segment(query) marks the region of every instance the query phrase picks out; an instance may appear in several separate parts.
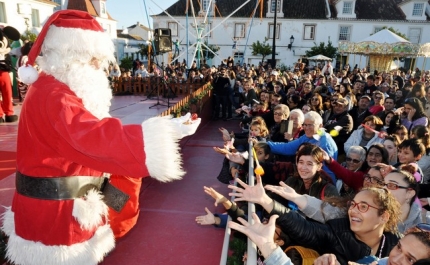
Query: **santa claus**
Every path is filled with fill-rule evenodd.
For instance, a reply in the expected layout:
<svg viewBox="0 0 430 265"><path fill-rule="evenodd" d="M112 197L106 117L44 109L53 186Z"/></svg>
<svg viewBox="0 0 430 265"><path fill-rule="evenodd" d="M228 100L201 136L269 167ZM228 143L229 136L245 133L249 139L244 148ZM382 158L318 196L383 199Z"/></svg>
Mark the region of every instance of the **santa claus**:
<svg viewBox="0 0 430 265"><path fill-rule="evenodd" d="M54 13L45 24L28 56L28 65L32 65L41 52L38 63L42 71L39 75L32 73L29 66L19 70L20 80L26 83L32 83L22 108L18 131L16 189L12 205L4 214L2 228L9 237L7 248L7 257L12 263L21 265L32 264L56 265L97 264L114 248L114 229L117 235L122 235L133 226L137 215L136 201L140 183L139 178L150 176L164 182L180 179L184 174L181 164L178 142L182 136L180 126L192 134L196 131L169 118L152 118L139 125L122 125L120 120L109 116L108 112L112 95L104 70L113 60L114 46L109 36L90 14L81 11L67 10ZM124 218L121 214L132 199L130 209ZM108 210L108 201L114 210ZM113 176L106 182L106 175ZM129 223L121 228L124 221ZM111 213L117 214L112 218Z"/></svg>

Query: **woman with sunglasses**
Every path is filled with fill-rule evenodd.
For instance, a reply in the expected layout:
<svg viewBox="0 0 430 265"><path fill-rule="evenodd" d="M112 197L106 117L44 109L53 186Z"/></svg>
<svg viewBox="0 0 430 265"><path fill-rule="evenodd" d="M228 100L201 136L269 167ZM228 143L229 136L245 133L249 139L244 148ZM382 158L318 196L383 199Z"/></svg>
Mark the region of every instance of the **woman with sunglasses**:
<svg viewBox="0 0 430 265"><path fill-rule="evenodd" d="M384 164L388 161L388 153L382 144L374 144L368 149L365 160L363 164L359 170L353 171L349 169L344 167L334 159L329 156L328 154L324 154L324 161L326 166L335 174L337 178L341 180L356 192L362 189L363 186L367 186L367 182L373 179L365 179L366 175L369 175L379 179L382 179L380 168L375 166L379 163L383 163L380 161L385 161ZM347 155L346 159L353 163L353 157ZM378 184L375 179L371 184Z"/></svg>
<svg viewBox="0 0 430 265"><path fill-rule="evenodd" d="M312 110L318 113L322 116L324 112L323 107L323 100L322 96L318 93L314 93L313 97L311 98L309 104L310 102L311 110Z"/></svg>
<svg viewBox="0 0 430 265"><path fill-rule="evenodd" d="M386 189L374 188L367 188L357 193L347 206L348 212L348 217L329 220L325 224L304 219L297 211L290 210L276 201L272 200L265 192L261 181L261 177L257 176L257 186L249 186L239 180L240 187L228 185L234 192L229 194L236 197L235 201L248 201L259 204L271 215L280 215L276 222L285 233L298 245L316 250L319 254L331 253L335 254L340 264L347 264L347 260L357 261L366 256L371 255L381 258L387 257L390 251L398 242L397 226L400 206L393 196ZM280 181L280 186L266 185L266 189L283 196L285 187L292 189Z"/></svg>

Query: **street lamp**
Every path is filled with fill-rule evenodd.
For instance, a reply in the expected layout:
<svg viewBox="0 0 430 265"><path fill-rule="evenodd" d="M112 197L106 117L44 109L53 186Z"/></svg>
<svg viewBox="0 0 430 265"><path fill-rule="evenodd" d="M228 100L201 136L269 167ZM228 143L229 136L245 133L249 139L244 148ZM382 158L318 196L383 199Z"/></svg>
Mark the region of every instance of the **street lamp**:
<svg viewBox="0 0 430 265"><path fill-rule="evenodd" d="M288 44L288 49L291 50L292 46L292 45L294 42L294 37L295 36L291 35L290 40L290 44Z"/></svg>

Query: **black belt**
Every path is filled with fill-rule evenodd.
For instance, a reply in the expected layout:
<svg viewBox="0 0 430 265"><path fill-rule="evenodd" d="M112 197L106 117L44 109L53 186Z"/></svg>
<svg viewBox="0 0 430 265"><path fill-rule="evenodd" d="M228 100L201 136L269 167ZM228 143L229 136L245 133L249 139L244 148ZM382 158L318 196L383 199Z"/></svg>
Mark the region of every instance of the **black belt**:
<svg viewBox="0 0 430 265"><path fill-rule="evenodd" d="M16 191L20 194L24 196L38 199L51 200L69 200L79 198L85 196L89 190L93 190L102 191L105 203L119 213L129 198L129 196L110 184L107 178L101 177L78 176L58 177L33 177L25 175L19 172L16 172Z"/></svg>

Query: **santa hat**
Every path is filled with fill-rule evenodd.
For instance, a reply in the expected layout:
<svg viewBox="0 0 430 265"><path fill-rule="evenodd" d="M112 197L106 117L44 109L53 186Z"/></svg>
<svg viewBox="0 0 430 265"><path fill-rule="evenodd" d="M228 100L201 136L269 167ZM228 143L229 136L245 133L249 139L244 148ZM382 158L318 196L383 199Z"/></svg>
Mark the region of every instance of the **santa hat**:
<svg viewBox="0 0 430 265"><path fill-rule="evenodd" d="M18 69L18 76L23 83L30 84L35 82L38 77L37 71L32 67L41 51L45 50L50 51L54 50L66 57L71 53L77 53L90 56L97 58L105 58L110 61L114 61L113 52L114 52L112 40L102 27L89 13L76 10L63 10L55 12L46 22L28 55L28 60L26 64Z"/></svg>

